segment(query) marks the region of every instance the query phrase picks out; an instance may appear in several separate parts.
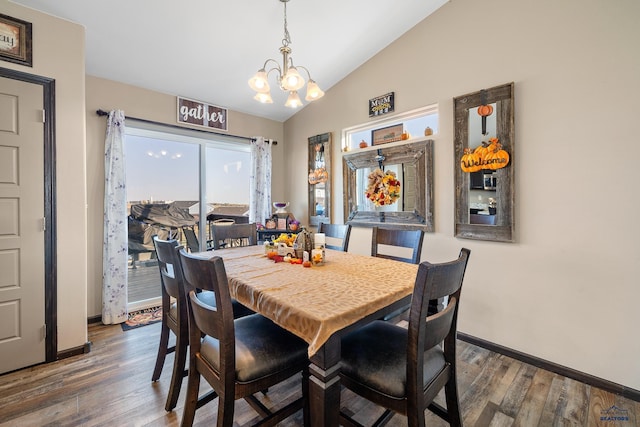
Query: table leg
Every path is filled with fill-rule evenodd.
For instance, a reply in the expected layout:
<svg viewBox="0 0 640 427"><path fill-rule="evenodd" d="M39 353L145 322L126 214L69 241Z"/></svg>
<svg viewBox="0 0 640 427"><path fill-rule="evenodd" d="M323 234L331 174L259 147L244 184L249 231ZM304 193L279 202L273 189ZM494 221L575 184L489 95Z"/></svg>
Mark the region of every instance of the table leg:
<svg viewBox="0 0 640 427"><path fill-rule="evenodd" d="M340 338L337 336L333 336L311 357L310 362L309 395L310 418L311 426L335 427L339 425L340 395L341 390L339 373L340 369Z"/></svg>

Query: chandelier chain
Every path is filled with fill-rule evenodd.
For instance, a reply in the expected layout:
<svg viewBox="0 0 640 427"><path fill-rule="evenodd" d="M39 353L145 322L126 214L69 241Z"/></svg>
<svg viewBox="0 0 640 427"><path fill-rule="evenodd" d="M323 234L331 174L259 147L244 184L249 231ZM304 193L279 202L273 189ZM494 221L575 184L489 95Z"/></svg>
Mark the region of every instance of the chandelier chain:
<svg viewBox="0 0 640 427"><path fill-rule="evenodd" d="M282 41L284 47L288 47L291 42L290 34L289 34L287 22L287 1L283 2L284 6L284 37Z"/></svg>

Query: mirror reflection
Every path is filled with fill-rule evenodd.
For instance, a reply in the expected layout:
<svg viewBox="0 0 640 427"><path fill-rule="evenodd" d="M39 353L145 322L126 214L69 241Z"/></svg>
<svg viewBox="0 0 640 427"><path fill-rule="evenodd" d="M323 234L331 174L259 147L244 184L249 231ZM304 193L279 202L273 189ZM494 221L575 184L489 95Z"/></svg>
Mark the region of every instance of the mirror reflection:
<svg viewBox="0 0 640 427"><path fill-rule="evenodd" d="M469 211L469 223L473 224L496 225L496 196L497 176L492 169L482 168L480 170L469 173L469 191L468 195ZM492 137L496 137L496 119L497 103L489 103L490 113L483 111L485 115L481 115L480 107L469 108L469 121L468 130L469 134L468 143L472 151L476 152L489 145L488 141Z"/></svg>
<svg viewBox="0 0 640 427"><path fill-rule="evenodd" d="M457 161L455 173L456 181L456 236L473 239L512 242L514 232L514 204L513 165L510 161L514 146L513 97L513 82L454 98L455 124L455 154Z"/></svg>
<svg viewBox="0 0 640 427"><path fill-rule="evenodd" d="M395 146L366 149L354 154L345 154L343 158L344 188L344 204L346 223L362 226L373 226L382 223L389 227L406 228L420 227L433 232L433 140L424 140Z"/></svg>
<svg viewBox="0 0 640 427"><path fill-rule="evenodd" d="M308 138L309 171L308 184L309 226L316 226L320 223L330 223L330 189L331 163L330 159L331 153L331 133L325 133Z"/></svg>
<svg viewBox="0 0 640 427"><path fill-rule="evenodd" d="M366 194L371 194L369 177L377 172L380 167L367 167L356 170L356 207L358 211L394 212L409 211L414 211L416 207L416 190L415 186L416 174L416 169L415 165L411 163L404 164L383 165L383 172L390 173L399 183L400 190L397 198L391 203L375 203L372 194L368 198Z"/></svg>

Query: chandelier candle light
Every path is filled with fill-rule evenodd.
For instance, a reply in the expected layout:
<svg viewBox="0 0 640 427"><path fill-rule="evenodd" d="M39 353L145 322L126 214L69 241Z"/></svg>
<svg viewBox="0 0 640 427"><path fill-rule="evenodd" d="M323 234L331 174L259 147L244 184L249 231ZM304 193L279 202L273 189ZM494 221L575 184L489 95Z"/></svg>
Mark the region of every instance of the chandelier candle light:
<svg viewBox="0 0 640 427"><path fill-rule="evenodd" d="M298 71L298 69L304 70L307 74L309 80L307 84L307 91L305 100L309 101L313 101L321 98L324 94L315 81L311 79L308 69L300 65L294 66L290 48L291 40L288 30L287 25L286 5L289 0L280 0L284 5L284 37L282 41L282 45L279 50L283 57L282 66L274 59L267 59L262 67L248 82L249 86L257 92L254 98L258 101L264 103L273 103L268 82L268 74L275 70L278 77L278 82L281 89L289 92L289 96L284 106L292 108L303 106L297 91L305 85L305 81ZM274 63L275 65L267 71L266 68L269 63Z"/></svg>

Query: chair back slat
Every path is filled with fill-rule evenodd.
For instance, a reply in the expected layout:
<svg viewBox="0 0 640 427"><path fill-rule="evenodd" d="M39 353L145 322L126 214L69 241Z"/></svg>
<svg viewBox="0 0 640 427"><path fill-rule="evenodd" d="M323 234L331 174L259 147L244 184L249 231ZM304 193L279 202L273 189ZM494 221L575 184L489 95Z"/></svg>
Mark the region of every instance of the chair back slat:
<svg viewBox="0 0 640 427"><path fill-rule="evenodd" d="M434 299L441 298L453 295L461 288L466 268L466 264L463 259L458 259L458 260L451 262L439 264L437 269L432 269L430 273L427 299ZM465 256L463 253L461 257Z"/></svg>

